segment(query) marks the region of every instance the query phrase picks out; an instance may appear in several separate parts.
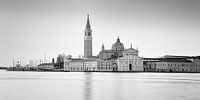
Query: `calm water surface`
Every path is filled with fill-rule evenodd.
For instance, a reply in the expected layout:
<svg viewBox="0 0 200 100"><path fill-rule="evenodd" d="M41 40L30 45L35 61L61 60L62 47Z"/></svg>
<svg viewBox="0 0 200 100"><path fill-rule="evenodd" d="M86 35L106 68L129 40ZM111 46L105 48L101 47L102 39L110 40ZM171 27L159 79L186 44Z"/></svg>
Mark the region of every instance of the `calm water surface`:
<svg viewBox="0 0 200 100"><path fill-rule="evenodd" d="M0 71L0 100L200 100L200 74L196 73L99 73L69 72L16 72Z"/></svg>

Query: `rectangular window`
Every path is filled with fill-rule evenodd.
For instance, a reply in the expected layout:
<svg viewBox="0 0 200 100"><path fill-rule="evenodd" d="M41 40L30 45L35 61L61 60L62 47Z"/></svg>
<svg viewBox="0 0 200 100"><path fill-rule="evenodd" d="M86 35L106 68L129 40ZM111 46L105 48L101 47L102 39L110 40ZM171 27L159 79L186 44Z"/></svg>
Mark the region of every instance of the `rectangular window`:
<svg viewBox="0 0 200 100"><path fill-rule="evenodd" d="M101 62L101 66L103 66L103 62Z"/></svg>

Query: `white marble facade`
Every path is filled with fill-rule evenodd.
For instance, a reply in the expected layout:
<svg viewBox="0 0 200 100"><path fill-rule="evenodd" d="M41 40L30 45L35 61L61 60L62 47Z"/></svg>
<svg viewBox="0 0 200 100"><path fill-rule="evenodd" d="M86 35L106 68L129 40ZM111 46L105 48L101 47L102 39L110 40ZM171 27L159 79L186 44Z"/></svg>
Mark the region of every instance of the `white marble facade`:
<svg viewBox="0 0 200 100"><path fill-rule="evenodd" d="M126 49L123 53L123 57L118 58L116 62L117 62L118 70L119 71L143 71L143 61L141 57L139 57L138 52L139 54L138 50L136 50L131 47L132 48Z"/></svg>

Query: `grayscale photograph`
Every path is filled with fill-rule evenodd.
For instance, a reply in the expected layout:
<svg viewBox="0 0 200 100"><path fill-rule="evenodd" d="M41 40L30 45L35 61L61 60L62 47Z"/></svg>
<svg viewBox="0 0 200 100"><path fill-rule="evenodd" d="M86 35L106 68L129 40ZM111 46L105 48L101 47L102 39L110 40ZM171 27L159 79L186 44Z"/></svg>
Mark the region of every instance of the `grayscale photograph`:
<svg viewBox="0 0 200 100"><path fill-rule="evenodd" d="M200 0L0 0L0 100L200 100L200 30Z"/></svg>

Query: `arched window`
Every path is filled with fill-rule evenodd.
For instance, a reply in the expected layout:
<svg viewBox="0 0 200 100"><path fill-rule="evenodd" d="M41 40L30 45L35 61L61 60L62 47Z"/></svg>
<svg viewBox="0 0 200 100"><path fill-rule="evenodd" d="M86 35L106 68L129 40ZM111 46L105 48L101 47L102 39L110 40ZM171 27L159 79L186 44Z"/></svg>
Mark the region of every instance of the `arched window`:
<svg viewBox="0 0 200 100"><path fill-rule="evenodd" d="M89 31L88 36L91 36L91 33Z"/></svg>

